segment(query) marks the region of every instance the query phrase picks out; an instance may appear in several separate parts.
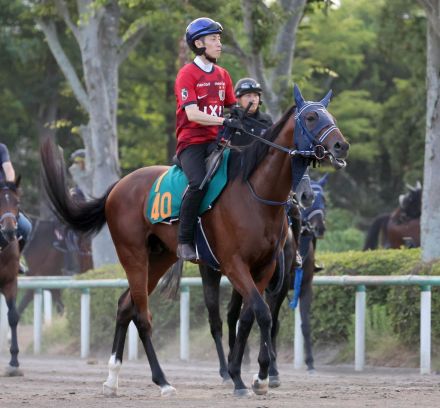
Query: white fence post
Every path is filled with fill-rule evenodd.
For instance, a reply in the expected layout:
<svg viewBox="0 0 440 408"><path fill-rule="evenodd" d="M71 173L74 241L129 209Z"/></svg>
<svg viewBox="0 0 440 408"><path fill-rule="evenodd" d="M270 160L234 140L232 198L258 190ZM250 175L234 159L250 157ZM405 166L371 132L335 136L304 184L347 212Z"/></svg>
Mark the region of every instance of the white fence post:
<svg viewBox="0 0 440 408"><path fill-rule="evenodd" d="M190 291L189 286L181 286L180 311L180 356L181 360L188 361L189 359L189 338L190 316Z"/></svg>
<svg viewBox="0 0 440 408"><path fill-rule="evenodd" d="M7 310L8 310L5 298L1 293L0 295L0 353L5 349L6 349L8 333L9 331L9 325L7 315Z"/></svg>
<svg viewBox="0 0 440 408"><path fill-rule="evenodd" d="M431 370L431 286L422 286L421 289L420 317L420 374L430 374Z"/></svg>
<svg viewBox="0 0 440 408"><path fill-rule="evenodd" d="M366 289L365 285L357 285L356 288L355 317L355 371L363 371L365 363L365 326L366 304Z"/></svg>
<svg viewBox="0 0 440 408"><path fill-rule="evenodd" d="M302 322L300 312L299 310L300 306L300 301L299 301L294 314L295 318L294 337L294 368L299 369L303 368L305 363L304 352L304 339L301 328Z"/></svg>
<svg viewBox="0 0 440 408"><path fill-rule="evenodd" d="M81 300L81 358L85 358L89 357L90 347L90 289L86 288L87 289L82 289Z"/></svg>
<svg viewBox="0 0 440 408"><path fill-rule="evenodd" d="M48 290L44 290L43 293L44 314L44 324L47 325L51 325L52 323L52 293Z"/></svg>
<svg viewBox="0 0 440 408"><path fill-rule="evenodd" d="M34 354L36 355L40 354L41 350L42 334L42 318L43 298L42 289L36 289L34 292L34 350Z"/></svg>
<svg viewBox="0 0 440 408"><path fill-rule="evenodd" d="M128 360L137 360L138 358L138 332L136 326L132 320L129 325L128 332Z"/></svg>

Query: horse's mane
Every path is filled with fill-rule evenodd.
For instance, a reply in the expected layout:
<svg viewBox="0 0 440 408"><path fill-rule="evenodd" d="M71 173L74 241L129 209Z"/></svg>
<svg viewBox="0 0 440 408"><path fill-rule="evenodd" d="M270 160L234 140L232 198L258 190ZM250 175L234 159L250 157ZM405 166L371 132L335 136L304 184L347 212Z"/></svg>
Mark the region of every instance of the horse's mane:
<svg viewBox="0 0 440 408"><path fill-rule="evenodd" d="M242 175L242 180L245 181L250 177L257 166L266 155L269 149L269 146L261 141L256 140L244 148L240 151L235 150L231 150L228 174L228 179L231 180L235 179L241 172ZM276 138L283 127L294 111L297 106L293 105L284 113L280 120L267 129L263 135L265 140L272 141Z"/></svg>

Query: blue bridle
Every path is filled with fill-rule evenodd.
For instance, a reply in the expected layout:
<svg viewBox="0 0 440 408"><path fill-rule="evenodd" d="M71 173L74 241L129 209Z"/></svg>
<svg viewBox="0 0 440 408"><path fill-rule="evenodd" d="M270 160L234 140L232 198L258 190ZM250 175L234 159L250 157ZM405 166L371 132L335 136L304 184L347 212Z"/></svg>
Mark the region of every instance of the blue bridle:
<svg viewBox="0 0 440 408"><path fill-rule="evenodd" d="M320 160L324 158L328 153L321 144L333 130L337 130L333 117L329 113L326 108L330 101L333 91L329 91L325 97L319 102L305 101L297 85L294 85L294 96L296 104L296 108L294 116L295 121L294 140L294 149L290 149L265 139L258 135L253 134L243 130L243 132L270 146L291 155L292 186L291 190L295 191L299 184L311 160L315 159ZM280 202L268 200L258 197L248 180L247 182L250 190L255 199L265 204L274 206L283 205L287 202ZM318 117L317 122L311 130L307 128L305 116L310 112L315 112ZM329 128L316 140L317 135L326 127Z"/></svg>
<svg viewBox="0 0 440 408"><path fill-rule="evenodd" d="M316 146L321 145L332 131L338 129L333 118L327 110L332 94L330 90L325 97L319 102L309 101L305 101L297 85L294 85L294 96L297 107L294 114L295 124L294 138L296 151L316 151ZM292 156L292 186L294 191L297 187L309 163L309 161L300 156ZM306 113L315 112L319 118L312 129L308 129L306 122ZM326 127L328 127L322 135L316 140L317 135ZM322 148L323 153L326 150ZM324 157L318 157L320 159Z"/></svg>

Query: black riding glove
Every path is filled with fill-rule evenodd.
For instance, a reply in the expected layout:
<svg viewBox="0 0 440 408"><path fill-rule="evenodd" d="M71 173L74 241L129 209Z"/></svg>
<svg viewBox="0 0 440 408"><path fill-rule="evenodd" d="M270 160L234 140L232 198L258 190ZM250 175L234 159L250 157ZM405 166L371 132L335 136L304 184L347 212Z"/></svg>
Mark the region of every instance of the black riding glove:
<svg viewBox="0 0 440 408"><path fill-rule="evenodd" d="M243 129L242 123L238 119L234 118L226 118L223 123L223 126L227 128L236 129Z"/></svg>

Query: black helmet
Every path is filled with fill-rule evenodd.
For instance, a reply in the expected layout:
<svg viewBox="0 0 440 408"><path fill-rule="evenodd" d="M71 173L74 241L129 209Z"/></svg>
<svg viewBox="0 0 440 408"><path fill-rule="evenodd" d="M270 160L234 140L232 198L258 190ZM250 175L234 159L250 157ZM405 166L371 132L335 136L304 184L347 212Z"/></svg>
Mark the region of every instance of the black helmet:
<svg viewBox="0 0 440 408"><path fill-rule="evenodd" d="M262 90L261 85L255 80L252 78L241 78L236 84L234 89L235 95L236 97L240 97L248 93L257 93L261 98Z"/></svg>
<svg viewBox="0 0 440 408"><path fill-rule="evenodd" d="M205 48L197 48L194 43L198 39L204 36L211 34L222 34L223 28L221 24L211 19L206 17L202 17L192 21L187 27L186 32L186 41L188 45L192 51L199 55L203 54Z"/></svg>

